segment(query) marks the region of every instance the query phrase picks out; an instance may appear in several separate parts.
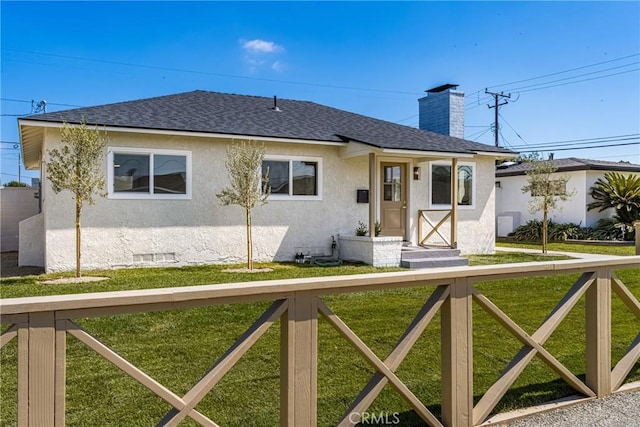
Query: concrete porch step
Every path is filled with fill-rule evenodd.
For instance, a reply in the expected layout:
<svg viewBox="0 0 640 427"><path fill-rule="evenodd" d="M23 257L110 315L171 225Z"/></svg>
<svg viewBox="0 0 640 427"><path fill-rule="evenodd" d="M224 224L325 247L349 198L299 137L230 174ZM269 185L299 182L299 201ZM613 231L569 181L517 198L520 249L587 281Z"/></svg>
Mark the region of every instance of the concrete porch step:
<svg viewBox="0 0 640 427"><path fill-rule="evenodd" d="M461 266L468 266L468 259L460 257L461 250L457 249L438 247L403 246L401 254L401 266L410 269L431 268Z"/></svg>
<svg viewBox="0 0 640 427"><path fill-rule="evenodd" d="M469 263L468 259L457 256L451 257L427 258L403 259L401 261L401 266L405 268L413 269L430 268L449 267L460 266L467 266Z"/></svg>
<svg viewBox="0 0 640 427"><path fill-rule="evenodd" d="M404 260L414 259L433 258L453 257L457 257L461 254L459 249L443 248L430 248L411 246L406 246L402 248L401 259Z"/></svg>

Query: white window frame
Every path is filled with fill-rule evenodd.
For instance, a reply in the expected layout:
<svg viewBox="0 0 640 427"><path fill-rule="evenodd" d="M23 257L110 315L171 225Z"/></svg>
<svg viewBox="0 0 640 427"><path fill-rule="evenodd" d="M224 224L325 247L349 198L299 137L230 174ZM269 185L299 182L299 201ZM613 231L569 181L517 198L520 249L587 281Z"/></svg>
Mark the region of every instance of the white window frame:
<svg viewBox="0 0 640 427"><path fill-rule="evenodd" d="M428 195L429 209L451 209L451 204L436 204L432 203L433 197L432 189L433 181L433 174L432 172L433 166L452 166L451 161L433 161L429 163L428 176L429 186ZM462 205L458 204L458 210L470 210L475 209L477 196L476 185L476 162L458 162L456 167L466 166L471 167L472 175L472 203L469 205Z"/></svg>
<svg viewBox="0 0 640 427"><path fill-rule="evenodd" d="M270 194L268 200L294 200L299 201L322 200L323 188L323 171L322 158L318 157L297 156L277 155L265 155L264 161L289 161L289 195L279 194ZM317 163L317 195L292 195L293 187L293 161L313 162Z"/></svg>
<svg viewBox="0 0 640 427"><path fill-rule="evenodd" d="M168 200L190 200L192 197L192 179L193 175L192 164L192 151L182 150L152 149L124 147L108 147L107 160L107 194L109 199L124 199L135 200L144 199L159 200L163 199ZM154 173L154 159L155 155L169 155L182 156L186 157L186 194L159 194L135 192L114 192L114 154L128 154L149 155L149 187L151 192L154 187Z"/></svg>

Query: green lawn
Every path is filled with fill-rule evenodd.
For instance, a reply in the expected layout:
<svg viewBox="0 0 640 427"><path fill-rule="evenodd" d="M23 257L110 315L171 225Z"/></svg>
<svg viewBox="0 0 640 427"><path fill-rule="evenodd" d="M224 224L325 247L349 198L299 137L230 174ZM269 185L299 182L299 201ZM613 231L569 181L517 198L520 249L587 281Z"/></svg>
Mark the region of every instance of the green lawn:
<svg viewBox="0 0 640 427"><path fill-rule="evenodd" d="M164 312L113 316L77 320L86 330L177 394L183 395L211 365L268 306L267 302L229 305ZM170 407L70 336L67 353L67 426L153 426ZM279 326L275 324L196 408L223 426L271 426L279 424ZM192 285L254 280L377 272L382 270L364 266L350 266L322 268L296 264L269 264L275 272L255 275L222 273L219 266L172 268L133 269L90 272L110 277L108 281L78 285L39 285L42 275L1 280L2 298L24 296ZM431 288L413 288L329 296L322 299L383 359L431 292ZM318 426L334 425L373 373L373 369L353 350L327 322L320 319L318 336L319 361L318 372ZM481 291L531 334L578 276L568 275L549 278L531 278L476 284ZM474 391L478 397L490 386L520 347L518 342L474 304ZM440 343L438 315L398 369L397 374L437 416L440 412ZM536 357L497 408L501 411L547 401L574 393L550 368ZM584 305L582 300L544 346L573 372L579 375L584 372ZM15 340L1 351L0 425L15 425L16 368L15 363L17 347ZM640 322L615 298L613 304L613 360L617 361L640 330ZM388 385L371 407L370 412L399 412L402 425L422 425L393 389ZM473 265L557 259L546 255L499 254L494 256L470 257ZM640 268L619 271L618 276L640 299ZM640 380L640 364L636 364L628 380Z"/></svg>

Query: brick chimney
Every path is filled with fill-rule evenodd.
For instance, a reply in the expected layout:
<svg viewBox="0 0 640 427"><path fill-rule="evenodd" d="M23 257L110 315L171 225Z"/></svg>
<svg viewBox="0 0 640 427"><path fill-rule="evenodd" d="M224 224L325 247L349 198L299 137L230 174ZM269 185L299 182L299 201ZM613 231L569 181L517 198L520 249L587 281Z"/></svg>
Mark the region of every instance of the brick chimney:
<svg viewBox="0 0 640 427"><path fill-rule="evenodd" d="M427 96L419 99L419 129L460 138L464 138L464 109L465 105L464 96L464 91L460 90L456 90L459 85L449 84L444 85L427 90Z"/></svg>

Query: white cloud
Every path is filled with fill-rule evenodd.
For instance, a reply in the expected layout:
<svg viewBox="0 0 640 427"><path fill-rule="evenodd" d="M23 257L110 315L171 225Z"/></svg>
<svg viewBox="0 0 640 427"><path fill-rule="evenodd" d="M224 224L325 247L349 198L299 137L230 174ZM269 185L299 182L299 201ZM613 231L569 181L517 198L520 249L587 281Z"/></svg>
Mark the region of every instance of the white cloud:
<svg viewBox="0 0 640 427"><path fill-rule="evenodd" d="M244 60L250 72L255 72L262 68L269 67L274 71L281 72L284 70L285 64L274 58L284 52L284 47L275 43L275 42L258 39L248 40L242 38L239 42L244 52Z"/></svg>
<svg viewBox="0 0 640 427"><path fill-rule="evenodd" d="M251 53L276 53L284 50L282 46L270 41L266 41L258 39L248 41L244 42L242 46L245 50Z"/></svg>

